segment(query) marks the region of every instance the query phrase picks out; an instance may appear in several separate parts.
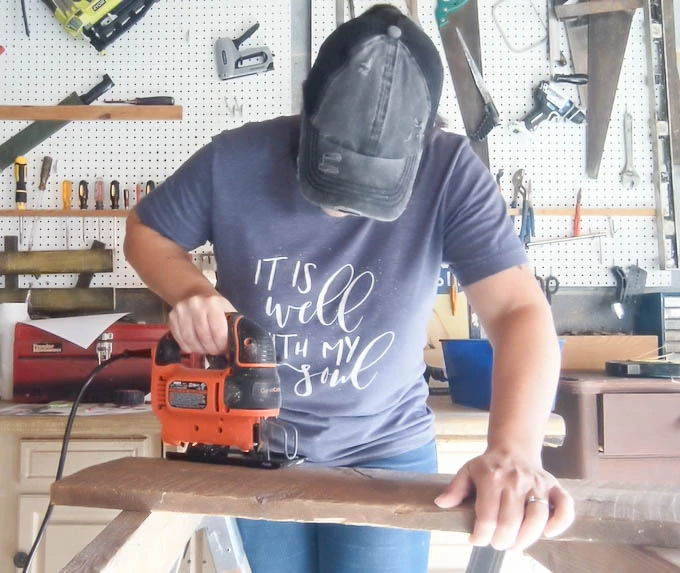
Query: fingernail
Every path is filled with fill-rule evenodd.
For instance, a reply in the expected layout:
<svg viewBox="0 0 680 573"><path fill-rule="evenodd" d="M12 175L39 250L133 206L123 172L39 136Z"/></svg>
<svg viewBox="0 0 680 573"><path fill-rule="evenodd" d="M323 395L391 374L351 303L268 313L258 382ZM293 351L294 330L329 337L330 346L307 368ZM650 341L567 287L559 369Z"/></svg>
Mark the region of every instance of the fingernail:
<svg viewBox="0 0 680 573"><path fill-rule="evenodd" d="M434 502L438 507L442 508L446 508L446 506L444 500L440 497L436 497L438 498L435 498Z"/></svg>

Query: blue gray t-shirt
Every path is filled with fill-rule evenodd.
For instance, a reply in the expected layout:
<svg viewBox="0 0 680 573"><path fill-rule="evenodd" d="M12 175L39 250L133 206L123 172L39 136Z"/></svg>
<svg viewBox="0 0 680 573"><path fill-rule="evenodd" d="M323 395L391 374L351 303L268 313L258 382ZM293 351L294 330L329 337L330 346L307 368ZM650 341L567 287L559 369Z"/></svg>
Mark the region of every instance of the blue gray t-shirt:
<svg viewBox="0 0 680 573"><path fill-rule="evenodd" d="M526 261L525 252L511 225L504 202L490 174L463 138L437 129L425 151L410 203L401 217L392 223L351 216L333 218L303 198L295 176L300 118L293 116L248 125L217 135L138 205L140 221L189 250L211 242L215 253L219 291L243 314L269 331L275 342L282 386L281 418L295 425L299 433L299 452L311 461L331 465L348 465L399 454L423 445L434 437L433 416L427 405L428 388L423 377L427 322L432 310L441 263L450 263L461 285L466 285Z"/></svg>

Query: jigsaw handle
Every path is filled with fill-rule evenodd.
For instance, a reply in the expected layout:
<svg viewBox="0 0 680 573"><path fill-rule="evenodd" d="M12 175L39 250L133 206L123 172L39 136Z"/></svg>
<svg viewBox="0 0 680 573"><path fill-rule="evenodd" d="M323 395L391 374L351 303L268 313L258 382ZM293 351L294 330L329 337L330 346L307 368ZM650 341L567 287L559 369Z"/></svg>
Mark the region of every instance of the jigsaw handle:
<svg viewBox="0 0 680 573"><path fill-rule="evenodd" d="M230 366L245 368L252 367L269 367L276 366L275 348L267 331L257 324L238 313L224 313L227 319L229 335L228 344L224 354L212 357L211 363L225 367ZM182 362L182 351L169 330L158 342L154 356L155 365L163 366Z"/></svg>

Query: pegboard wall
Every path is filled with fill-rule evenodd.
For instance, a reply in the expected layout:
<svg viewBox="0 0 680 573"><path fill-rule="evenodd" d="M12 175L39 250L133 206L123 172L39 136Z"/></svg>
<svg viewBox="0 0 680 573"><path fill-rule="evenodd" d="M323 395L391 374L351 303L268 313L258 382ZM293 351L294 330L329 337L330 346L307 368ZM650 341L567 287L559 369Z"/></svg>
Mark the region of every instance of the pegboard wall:
<svg viewBox="0 0 680 573"><path fill-rule="evenodd" d="M40 0L27 0L30 37L25 37L19 1L0 2L0 43L6 50L0 57L0 102L11 104L54 105L73 92L85 93L108 73L116 85L95 103L141 96L170 95L183 107L183 121L92 121L72 122L26 155L28 162L28 208L61 209L61 181L71 179L75 190L81 178L89 182L89 209L93 209L95 179L104 179L106 206L110 180L118 179L122 188L130 188L132 205L135 185L151 179L159 184L215 134L241 124L291 113L291 5L288 1L241 0L237 3L220 0L203 0L191 3L180 0L160 0L139 23L99 54L86 40L74 40L62 28ZM0 235L20 235L20 250L66 249L87 249L97 239L115 250L114 273L96 273L91 286L137 287L144 286L122 256L125 218L1 217ZM217 77L213 48L217 37L236 38L257 21L261 26L241 47L268 46L274 55L274 71L225 81ZM76 275L43 275L37 281L31 277L21 277L19 287L52 287L75 286ZM0 209L14 208L14 179L11 167L0 173ZM47 154L55 160L47 188L41 195L38 188L41 160ZM0 141L6 140L31 122L0 120ZM74 197L71 207L79 207Z"/></svg>
<svg viewBox="0 0 680 573"><path fill-rule="evenodd" d="M508 203L512 197L512 174L522 167L531 181L535 208L574 208L577 191L582 188L582 208L655 208L653 177L654 162L650 125L650 101L646 82L647 69L644 10L635 13L612 114L598 179L588 179L585 175L585 125L553 120L542 124L529 136L513 133L512 126L533 108L532 90L539 82L550 78L547 42L546 0L478 0L483 76L502 120L502 125L494 129L488 138L491 171L495 174L502 168L501 189ZM554 274L564 286L612 286L616 283L609 270L612 265L626 266L635 263L648 270L647 286L668 286L671 281L670 271L660 271L655 222L652 217L582 217L581 234L605 232L604 238L532 247L529 255L538 275ZM452 132L465 133L434 15L436 0L418 0L418 20L439 49L446 70L440 112ZM633 116L634 164L640 176L640 183L635 189L623 189L618 175L624 164L623 117L626 108ZM334 28L336 20L334 2L313 0L312 50L314 55L323 40ZM536 240L571 236L573 222L571 216L536 216ZM559 83L558 89L578 104L577 87ZM559 47L570 62L568 42L561 23ZM375 2L368 0L354 0L357 15ZM407 2L390 2L406 12ZM516 49L534 45L532 49L520 52L513 51L508 44ZM568 65L556 72L571 73ZM494 4L497 22L491 17ZM518 231L520 217L515 217ZM348 6L344 17L349 18Z"/></svg>
<svg viewBox="0 0 680 573"><path fill-rule="evenodd" d="M0 57L0 103L54 105L73 92L84 93L108 74L116 86L100 100L171 94L183 109L183 121L109 121L73 122L28 153L28 208L61 209L61 181L89 181L91 210L94 180L119 180L122 188L132 189L150 179L159 183L215 134L242 124L297 112L291 108L291 38L294 28L290 12L293 0L270 2L260 0L184 2L180 0L160 0L139 23L100 54L86 41L69 37L39 0L27 0L31 37L25 37L19 1L0 2L0 42L6 50ZM503 168L502 191L508 202L512 193L511 174L522 167L532 182L534 207L573 207L578 189L582 189L584 209L605 207L654 208L653 163L643 10L636 11L597 181L585 178L585 126L557 121L544 122L531 136L515 135L509 127L533 108L532 89L540 81L549 78L544 0L478 0L484 77L503 121L488 137L492 173ZM582 233L607 232L608 237L532 248L529 253L538 275L555 274L564 286L611 286L615 282L608 268L636 263L648 270L648 286L670 285L670 271L659 271L655 223L653 217L582 217ZM125 218L0 217L1 235L20 235L20 250L87 249L96 238L115 251L113 274L96 274L91 286L137 287L144 286L122 257ZM256 21L261 27L242 47L268 46L274 54L275 71L227 81L218 80L212 47L219 36L237 37ZM624 162L623 113L627 108L633 117L635 167L641 178L639 187L624 190L618 179ZM312 56L336 24L335 1L311 0ZM536 216L536 239L570 236L572 217ZM465 133L448 71L440 111L452 131ZM419 19L445 59L434 17L434 0L419 1ZM38 279L22 277L19 287L73 287L75 275L43 275ZM14 208L14 180L10 167L0 174L0 208ZM46 191L37 192L41 159L47 154L55 160ZM0 142L22 129L30 122L0 121ZM560 90L578 103L576 87L560 83ZM355 0L357 14L376 2ZM536 43L532 49L517 54L505 41L516 47ZM560 49L570 58L566 37L560 38ZM490 12L495 3L500 29ZM393 2L405 11L405 2Z"/></svg>

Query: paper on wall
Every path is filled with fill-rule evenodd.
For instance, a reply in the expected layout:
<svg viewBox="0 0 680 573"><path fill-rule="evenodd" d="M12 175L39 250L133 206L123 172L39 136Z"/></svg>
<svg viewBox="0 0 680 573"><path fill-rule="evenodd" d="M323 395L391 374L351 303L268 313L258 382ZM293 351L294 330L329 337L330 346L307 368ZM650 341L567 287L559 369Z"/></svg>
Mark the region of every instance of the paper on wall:
<svg viewBox="0 0 680 573"><path fill-rule="evenodd" d="M86 349L109 327L118 320L129 313L116 313L91 315L72 317L29 320L20 321L27 324L53 334L81 347Z"/></svg>

